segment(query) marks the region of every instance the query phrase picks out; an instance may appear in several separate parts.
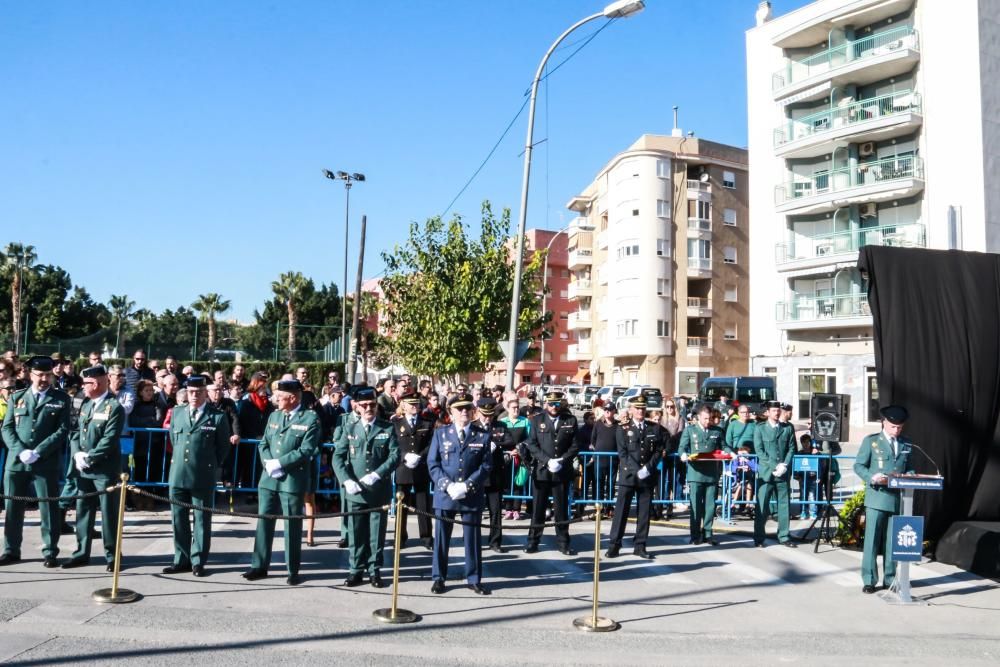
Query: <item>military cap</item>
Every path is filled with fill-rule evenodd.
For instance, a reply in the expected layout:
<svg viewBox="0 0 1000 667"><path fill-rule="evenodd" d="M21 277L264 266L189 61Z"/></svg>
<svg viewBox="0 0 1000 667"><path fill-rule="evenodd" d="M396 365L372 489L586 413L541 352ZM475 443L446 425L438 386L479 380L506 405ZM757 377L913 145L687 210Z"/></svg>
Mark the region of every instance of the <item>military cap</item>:
<svg viewBox="0 0 1000 667"><path fill-rule="evenodd" d="M601 406L603 410L607 411L616 412L617 408L614 402L608 402Z"/></svg>
<svg viewBox="0 0 1000 667"><path fill-rule="evenodd" d="M792 405L787 403L782 403L780 407L781 407L782 410L788 411L792 411L793 409Z"/></svg>
<svg viewBox="0 0 1000 667"><path fill-rule="evenodd" d="M486 415L491 415L495 413L497 404L496 400L491 397L481 397L476 403L477 410Z"/></svg>
<svg viewBox="0 0 1000 667"><path fill-rule="evenodd" d="M559 391L549 391L545 396L545 403L561 403L564 397L564 393Z"/></svg>
<svg viewBox="0 0 1000 667"><path fill-rule="evenodd" d="M880 413L883 418L895 425L900 425L906 422L909 416L908 411L905 407L894 405L889 405L880 409Z"/></svg>
<svg viewBox="0 0 1000 667"><path fill-rule="evenodd" d="M97 365L83 369L81 372L82 377L87 378L103 377L107 375L107 370L103 364L99 364Z"/></svg>
<svg viewBox="0 0 1000 667"><path fill-rule="evenodd" d="M764 406L767 409L773 408L777 408L781 409L782 405L779 401L775 400L771 400L766 402Z"/></svg>
<svg viewBox="0 0 1000 667"><path fill-rule="evenodd" d="M460 408L471 407L474 405L472 396L467 393L459 393L449 399L447 406L449 409L454 408Z"/></svg>
<svg viewBox="0 0 1000 667"><path fill-rule="evenodd" d="M61 352L56 352L51 355L50 359L54 362L58 362L62 363L67 359L63 356Z"/></svg>
<svg viewBox="0 0 1000 667"><path fill-rule="evenodd" d="M641 409L645 409L647 406L646 400L643 395L639 394L628 399L630 406Z"/></svg>
<svg viewBox="0 0 1000 667"><path fill-rule="evenodd" d="M343 387L339 384L334 384L330 389L330 393L340 393L340 394L344 393Z"/></svg>
<svg viewBox="0 0 1000 667"><path fill-rule="evenodd" d="M353 400L358 402L369 401L376 401L376 393L373 387L363 386L357 388L353 395Z"/></svg>
<svg viewBox="0 0 1000 667"><path fill-rule="evenodd" d="M286 392L297 393L303 390L302 384L297 379L292 379L290 380L281 380L276 383L277 390Z"/></svg>
<svg viewBox="0 0 1000 667"><path fill-rule="evenodd" d="M43 356L33 356L26 361L25 364L29 369L45 372L51 372L53 368L53 361L51 358Z"/></svg>
<svg viewBox="0 0 1000 667"><path fill-rule="evenodd" d="M202 388L206 387L206 378L201 375L193 375L185 381L184 386L188 388Z"/></svg>
<svg viewBox="0 0 1000 667"><path fill-rule="evenodd" d="M526 393L525 397L533 400L537 398L537 394L534 390L530 390Z"/></svg>
<svg viewBox="0 0 1000 667"><path fill-rule="evenodd" d="M492 391L496 392L500 392L502 393L505 389L506 388L502 385L498 384L493 386Z"/></svg>
<svg viewBox="0 0 1000 667"><path fill-rule="evenodd" d="M400 398L400 403L417 404L417 406L420 402L420 398L419 394L415 391L411 389L403 394Z"/></svg>

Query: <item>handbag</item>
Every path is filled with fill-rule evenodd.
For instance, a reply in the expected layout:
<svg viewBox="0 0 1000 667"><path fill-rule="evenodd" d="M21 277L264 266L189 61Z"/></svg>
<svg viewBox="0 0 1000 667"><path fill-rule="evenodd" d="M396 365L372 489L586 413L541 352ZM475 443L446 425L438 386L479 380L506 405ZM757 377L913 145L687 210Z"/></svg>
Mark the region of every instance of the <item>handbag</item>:
<svg viewBox="0 0 1000 667"><path fill-rule="evenodd" d="M514 480L514 484L517 486L523 486L527 483L528 479L528 471L526 466L522 464L518 466L518 469L515 475Z"/></svg>

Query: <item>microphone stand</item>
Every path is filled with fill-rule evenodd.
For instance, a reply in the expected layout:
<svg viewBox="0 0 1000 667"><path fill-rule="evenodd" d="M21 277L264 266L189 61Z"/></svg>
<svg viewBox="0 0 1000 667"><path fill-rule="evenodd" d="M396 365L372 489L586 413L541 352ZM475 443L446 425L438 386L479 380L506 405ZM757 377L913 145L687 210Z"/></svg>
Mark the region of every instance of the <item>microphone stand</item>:
<svg viewBox="0 0 1000 667"><path fill-rule="evenodd" d="M825 498L825 503L816 518L812 522L803 535L802 541L808 541L808 537L817 524L820 524L814 543L814 553L817 553L821 542L834 546L833 539L841 519L839 512L833 507L832 496L832 490L833 486L832 477L833 449L830 441L823 441L823 449L826 453L826 470L825 477L822 481ZM836 525L830 526L834 516L836 517Z"/></svg>

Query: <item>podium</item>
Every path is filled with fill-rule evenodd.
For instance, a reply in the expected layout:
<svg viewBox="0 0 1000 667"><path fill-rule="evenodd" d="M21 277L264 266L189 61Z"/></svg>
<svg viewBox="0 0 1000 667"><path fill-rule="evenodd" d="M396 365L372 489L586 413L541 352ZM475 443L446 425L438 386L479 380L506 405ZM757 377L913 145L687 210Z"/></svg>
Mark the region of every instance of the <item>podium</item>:
<svg viewBox="0 0 1000 667"><path fill-rule="evenodd" d="M932 491L942 491L945 479L940 475L906 474L895 473L888 476L886 488L902 490L902 511L900 515L892 517L892 543L885 546L887 551L891 551L897 564L896 577L888 590L879 595L883 600L892 604L927 604L921 600L912 598L911 592L909 567L911 562L920 562L922 557L923 517L913 517L913 494L915 490Z"/></svg>

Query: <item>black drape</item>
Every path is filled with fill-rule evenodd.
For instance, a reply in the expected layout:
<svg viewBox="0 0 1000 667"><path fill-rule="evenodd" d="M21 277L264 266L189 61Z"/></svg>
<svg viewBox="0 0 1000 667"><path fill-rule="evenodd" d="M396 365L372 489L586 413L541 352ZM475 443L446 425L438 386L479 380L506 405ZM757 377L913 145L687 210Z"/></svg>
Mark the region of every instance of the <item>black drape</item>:
<svg viewBox="0 0 1000 667"><path fill-rule="evenodd" d="M997 421L1000 414L1000 255L967 252L867 246L860 252L858 268L867 275L869 301L874 320L874 346L881 405L898 404L907 407L911 415L904 434L928 453L946 479L944 492L917 492L914 513L926 516L926 539L937 540L952 522L965 520L1000 521L1000 440ZM918 472L934 473L934 465L919 454L912 459Z"/></svg>

